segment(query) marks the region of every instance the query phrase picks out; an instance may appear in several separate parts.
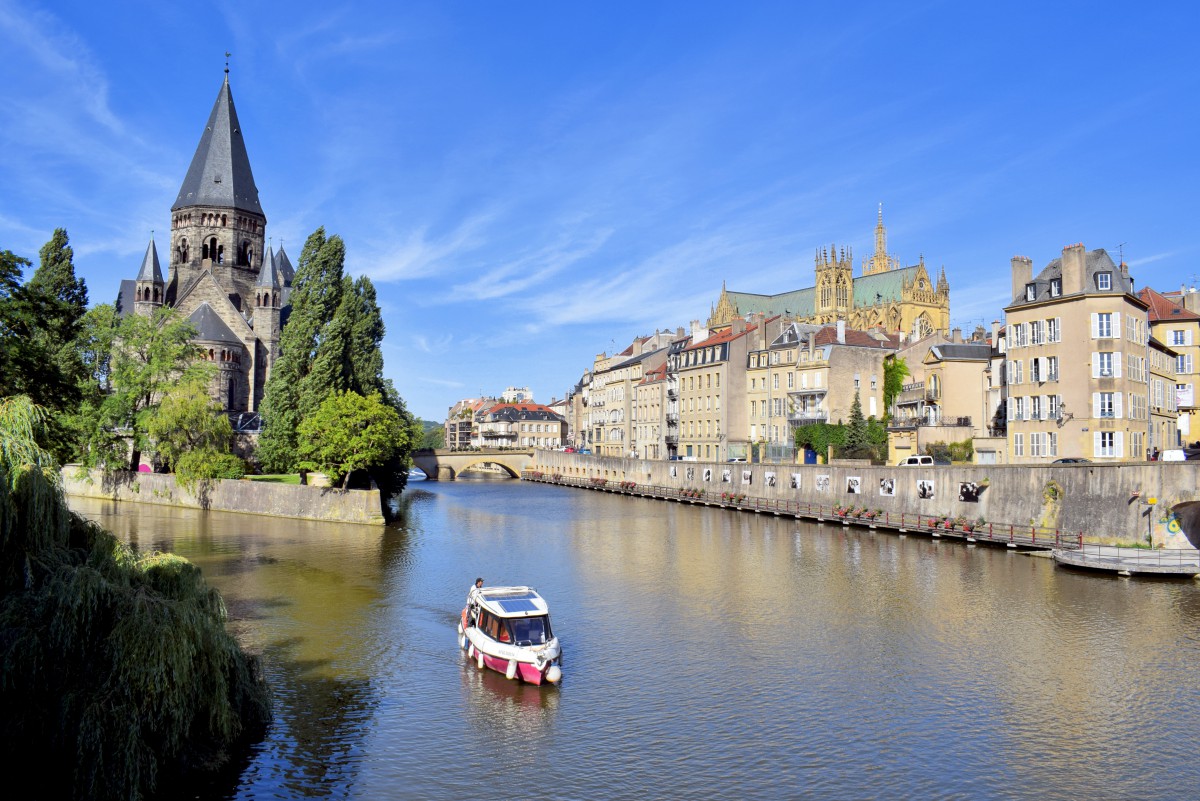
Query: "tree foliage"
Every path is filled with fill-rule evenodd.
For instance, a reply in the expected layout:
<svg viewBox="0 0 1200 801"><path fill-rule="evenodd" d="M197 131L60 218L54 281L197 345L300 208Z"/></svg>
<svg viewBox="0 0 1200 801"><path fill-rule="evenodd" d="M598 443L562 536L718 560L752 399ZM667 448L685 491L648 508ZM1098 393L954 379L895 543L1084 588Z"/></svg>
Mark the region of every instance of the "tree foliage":
<svg viewBox="0 0 1200 801"><path fill-rule="evenodd" d="M373 285L366 276L353 281L344 271L345 245L337 235L327 237L322 227L309 237L301 253L290 301L292 309L280 339L281 354L273 365L260 411L265 422L257 454L266 471L285 472L299 468L301 445L300 428L334 392L352 392L364 397L377 395L398 414L403 431L389 457L373 465L370 474L386 495L400 491L406 483L411 451L422 438L420 423L408 412L404 402L389 380L384 378L381 346L385 330Z"/></svg>
<svg viewBox="0 0 1200 801"><path fill-rule="evenodd" d="M226 763L233 744L263 730L270 717L269 699L257 660L242 651L225 627L225 606L194 565L172 554L135 554L109 533L71 513L64 502L53 457L37 444L36 431L50 413L22 397L0 400L0 633L0 657L4 680L0 684L0 747L11 765L56 764L56 770L37 772L38 791L46 797L139 798L164 784Z"/></svg>
<svg viewBox="0 0 1200 801"><path fill-rule="evenodd" d="M408 428L398 412L377 394L364 397L352 391L344 391L330 395L313 414L303 420L298 428L300 468L321 471L328 475L332 484L347 486L352 472L378 467L393 458L406 444L411 448Z"/></svg>
<svg viewBox="0 0 1200 801"><path fill-rule="evenodd" d="M905 383L904 379L911 374L905 359L893 356L889 356L884 358L883 402L884 406L884 420L890 419L890 410L895 400L901 392Z"/></svg>
<svg viewBox="0 0 1200 801"><path fill-rule="evenodd" d="M851 405L844 444L848 450L857 451L866 448L868 444L868 435L866 423L863 415L861 401L859 393L856 389Z"/></svg>
<svg viewBox="0 0 1200 801"><path fill-rule="evenodd" d="M817 422L797 426L794 431L794 440L797 448L809 448L821 456L826 456L830 445L837 447L843 445L845 441L845 427L840 424L831 424L823 422Z"/></svg>
<svg viewBox="0 0 1200 801"><path fill-rule="evenodd" d="M212 400L206 375L198 374L188 381L179 383L166 391L156 411L147 423L146 432L152 452L165 464L174 467L178 473L178 464L185 453L200 453L199 459L214 458L228 454L233 436L232 426L220 405Z"/></svg>
<svg viewBox="0 0 1200 801"><path fill-rule="evenodd" d="M194 326L173 309L161 306L149 316L131 313L119 318L111 307L99 306L87 313L80 338L81 350L89 367L91 388L80 409L80 427L83 439L80 449L80 461L90 466L102 465L112 468L126 463L132 471L137 469L142 451L151 446L147 432L160 400L178 385L192 382L205 383L211 375L212 366L200 360L200 349L191 341L196 332ZM133 448L129 460L125 459L128 445L126 437L132 438Z"/></svg>

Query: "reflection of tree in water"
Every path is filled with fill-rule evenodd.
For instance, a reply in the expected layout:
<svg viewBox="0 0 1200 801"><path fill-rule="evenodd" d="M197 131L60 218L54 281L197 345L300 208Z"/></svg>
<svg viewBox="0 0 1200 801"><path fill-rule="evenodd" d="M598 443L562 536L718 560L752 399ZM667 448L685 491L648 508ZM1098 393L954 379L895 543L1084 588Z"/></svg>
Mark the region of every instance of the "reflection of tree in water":
<svg viewBox="0 0 1200 801"><path fill-rule="evenodd" d="M249 772L241 777L244 786L257 784L261 779L256 773L281 783L286 795L293 797L311 796L315 788L320 788L319 795L330 797L345 797L354 786L360 769L363 752L380 699L368 679L329 675L327 660L296 661L287 656L295 641L277 643L268 648L264 660L268 666L268 677L276 702L276 718L269 735Z"/></svg>

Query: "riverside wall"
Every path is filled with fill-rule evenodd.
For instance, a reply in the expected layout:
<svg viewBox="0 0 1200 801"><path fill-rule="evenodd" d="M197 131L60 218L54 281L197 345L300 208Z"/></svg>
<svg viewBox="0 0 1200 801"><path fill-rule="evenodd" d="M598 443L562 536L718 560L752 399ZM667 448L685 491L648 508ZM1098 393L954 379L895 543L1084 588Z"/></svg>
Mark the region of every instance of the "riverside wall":
<svg viewBox="0 0 1200 801"><path fill-rule="evenodd" d="M67 466L62 471L64 493L73 496L211 510L346 523L382 525L384 521L379 490L342 490L325 487L290 485L244 480L218 480L199 483L191 490L178 485L173 475L146 473L105 473L101 471L82 472L77 466Z"/></svg>
<svg viewBox="0 0 1200 801"><path fill-rule="evenodd" d="M883 466L836 462L828 465L725 463L626 459L537 450L531 469L572 478L602 478L615 482L626 481L677 489L699 489L718 499L722 492L743 493L751 497L827 505L855 505L886 512L966 519L1077 532L1101 541L1144 541L1152 528L1155 543L1170 548L1191 548L1170 508L1184 501L1200 500L1200 462L1090 463L1037 466L991 465L956 465L927 468ZM847 489L855 477L862 492L852 495ZM1154 497L1158 503L1151 508L1145 501ZM893 494L884 494L890 481Z"/></svg>

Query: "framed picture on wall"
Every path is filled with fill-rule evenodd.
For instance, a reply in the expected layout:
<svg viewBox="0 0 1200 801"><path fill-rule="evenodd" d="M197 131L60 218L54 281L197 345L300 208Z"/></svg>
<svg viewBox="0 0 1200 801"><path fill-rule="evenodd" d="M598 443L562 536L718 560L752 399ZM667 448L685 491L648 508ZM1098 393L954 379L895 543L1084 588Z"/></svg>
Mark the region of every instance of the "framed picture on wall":
<svg viewBox="0 0 1200 801"><path fill-rule="evenodd" d="M880 478L879 487L879 495L887 497L891 497L895 495L895 477Z"/></svg>
<svg viewBox="0 0 1200 801"><path fill-rule="evenodd" d="M798 473L792 473L790 480L790 488L795 489L800 489L802 486L802 474Z"/></svg>
<svg viewBox="0 0 1200 801"><path fill-rule="evenodd" d="M852 476L847 478L846 483L846 492L850 494L861 494L861 477L856 477Z"/></svg>

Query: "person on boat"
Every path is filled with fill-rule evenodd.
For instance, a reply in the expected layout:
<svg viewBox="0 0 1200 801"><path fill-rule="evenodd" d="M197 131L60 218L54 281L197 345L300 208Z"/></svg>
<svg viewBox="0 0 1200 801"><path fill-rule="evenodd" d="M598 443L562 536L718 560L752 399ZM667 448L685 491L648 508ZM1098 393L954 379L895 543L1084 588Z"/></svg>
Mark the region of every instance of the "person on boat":
<svg viewBox="0 0 1200 801"><path fill-rule="evenodd" d="M475 597L477 591L482 589L484 582L483 577L478 577L469 590L467 598L468 620L468 626L475 625L478 607L478 603Z"/></svg>

